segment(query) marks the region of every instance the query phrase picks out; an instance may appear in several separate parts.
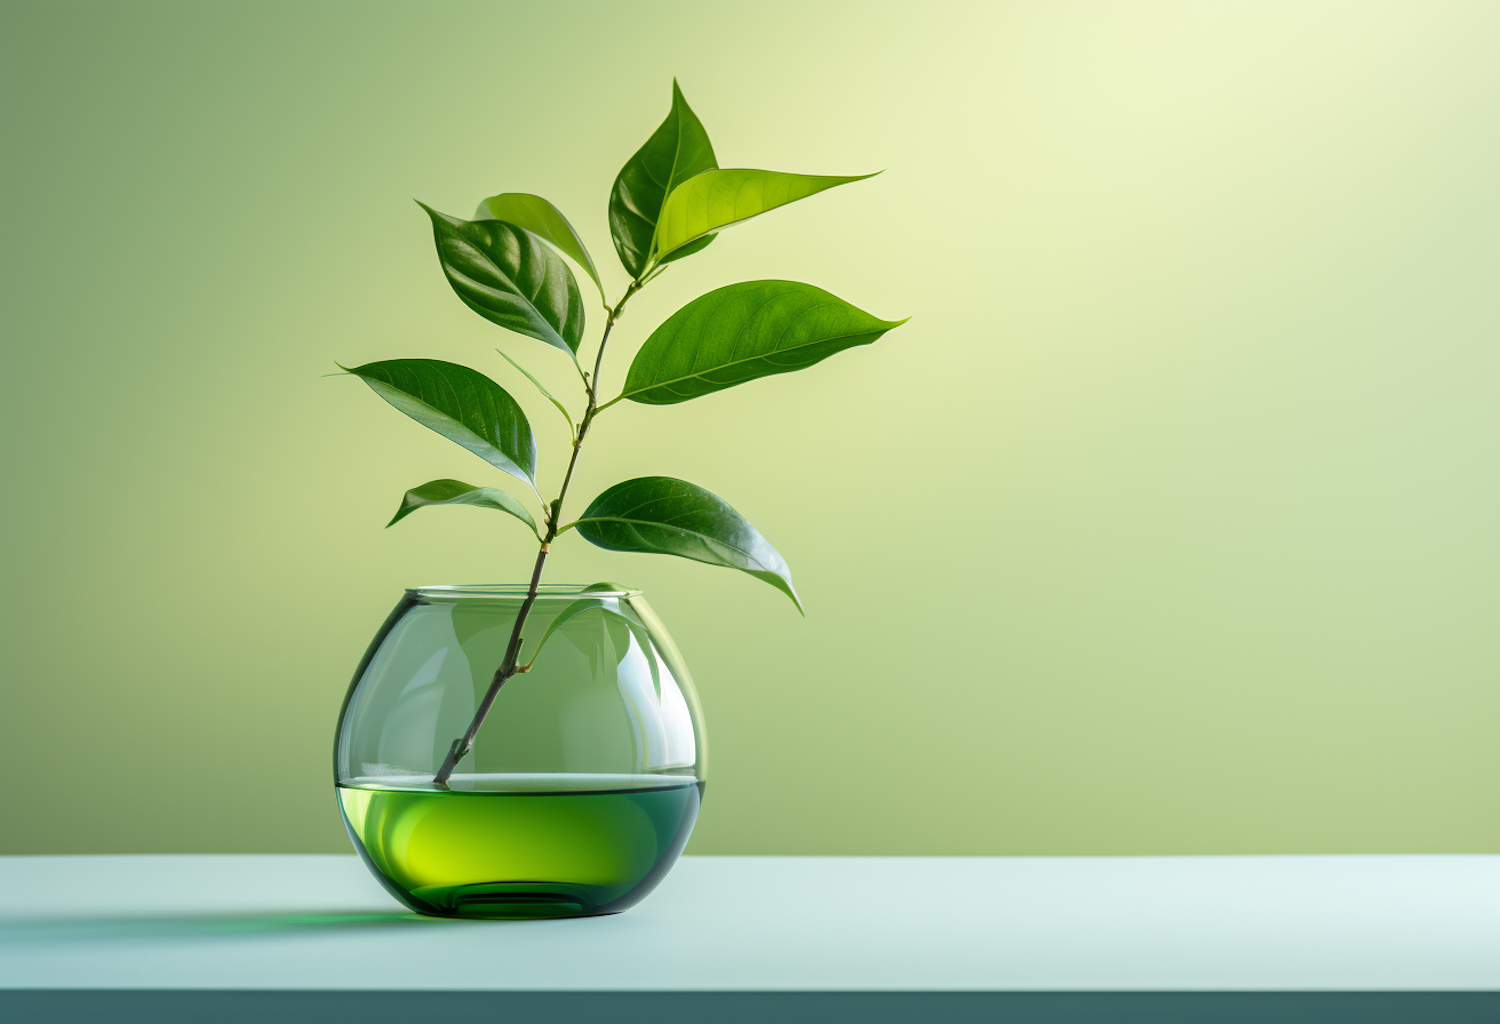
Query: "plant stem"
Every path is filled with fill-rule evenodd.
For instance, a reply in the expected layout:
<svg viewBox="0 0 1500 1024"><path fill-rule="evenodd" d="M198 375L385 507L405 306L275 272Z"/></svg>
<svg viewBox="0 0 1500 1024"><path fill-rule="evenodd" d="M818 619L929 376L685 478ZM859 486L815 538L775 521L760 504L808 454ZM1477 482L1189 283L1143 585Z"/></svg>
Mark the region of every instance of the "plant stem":
<svg viewBox="0 0 1500 1024"><path fill-rule="evenodd" d="M506 681L525 669L518 667L520 650L523 644L522 630L537 597L544 565L552 542L558 534L562 507L577 464L582 445L594 417L599 410L597 388L605 347L613 327L627 302L645 283L644 276L633 281L619 301L612 307L601 337L592 378L584 378L588 398L586 411L578 426L569 463L558 495L548 509L546 533L541 542L526 596L518 612L504 657L464 734L453 742L433 780L435 785L445 787L458 762L471 750L477 733Z"/></svg>

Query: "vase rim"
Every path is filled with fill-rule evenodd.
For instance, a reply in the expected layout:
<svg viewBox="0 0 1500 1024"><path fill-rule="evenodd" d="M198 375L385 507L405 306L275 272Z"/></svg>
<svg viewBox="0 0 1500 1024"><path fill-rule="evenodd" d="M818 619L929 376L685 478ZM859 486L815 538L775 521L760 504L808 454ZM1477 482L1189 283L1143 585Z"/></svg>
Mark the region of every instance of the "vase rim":
<svg viewBox="0 0 1500 1024"><path fill-rule="evenodd" d="M457 599L506 600L523 599L528 593L528 584L448 584L426 585L407 588L408 594L430 599L453 600ZM642 590L617 584L562 584L552 583L537 586L538 600L555 599L572 599L587 595L600 598L630 598L642 596Z"/></svg>

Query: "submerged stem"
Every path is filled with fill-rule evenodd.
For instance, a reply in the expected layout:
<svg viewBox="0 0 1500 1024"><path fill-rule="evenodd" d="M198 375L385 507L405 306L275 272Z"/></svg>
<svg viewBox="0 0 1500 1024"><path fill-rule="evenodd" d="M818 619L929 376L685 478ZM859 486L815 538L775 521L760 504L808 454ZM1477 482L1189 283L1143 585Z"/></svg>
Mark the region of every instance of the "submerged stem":
<svg viewBox="0 0 1500 1024"><path fill-rule="evenodd" d="M577 464L582 445L593 419L599 410L597 388L605 348L612 329L629 299L645 285L645 278L633 281L619 301L612 307L601 337L592 379L578 369L584 378L588 396L587 408L578 426L569 463L557 497L548 508L546 532L542 539L526 596L518 612L504 657L464 734L453 741L433 780L434 784L445 787L458 762L471 750L477 733L505 682L524 669L518 666L520 650L523 644L522 630L537 597L544 565L552 542L560 534L561 509Z"/></svg>

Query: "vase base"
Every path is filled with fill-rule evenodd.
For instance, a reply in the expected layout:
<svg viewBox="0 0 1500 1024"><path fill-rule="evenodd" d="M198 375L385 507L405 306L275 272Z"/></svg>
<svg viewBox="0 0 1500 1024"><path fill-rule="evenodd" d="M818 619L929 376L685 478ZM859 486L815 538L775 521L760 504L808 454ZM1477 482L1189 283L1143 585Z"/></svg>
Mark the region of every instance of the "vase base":
<svg viewBox="0 0 1500 1024"><path fill-rule="evenodd" d="M528 919L591 916L614 911L600 911L589 895L575 886L530 882L516 883L481 883L445 888L438 899L431 898L440 894L417 891L412 894L434 909L438 916L466 918L511 919Z"/></svg>
<svg viewBox="0 0 1500 1024"><path fill-rule="evenodd" d="M364 780L362 785L338 785L337 791L351 840L376 878L401 902L420 914L452 918L532 919L595 916L627 910L651 891L676 861L695 822L704 784L694 778L678 776L534 773L526 774L453 775L450 789L436 790L425 780Z"/></svg>

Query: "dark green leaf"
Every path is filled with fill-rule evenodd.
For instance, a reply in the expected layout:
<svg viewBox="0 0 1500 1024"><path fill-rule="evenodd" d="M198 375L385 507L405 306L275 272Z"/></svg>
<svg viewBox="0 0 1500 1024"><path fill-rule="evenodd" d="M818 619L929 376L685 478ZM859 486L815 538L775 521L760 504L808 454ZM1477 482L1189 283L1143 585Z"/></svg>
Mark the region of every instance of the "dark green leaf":
<svg viewBox="0 0 1500 1024"><path fill-rule="evenodd" d="M804 368L846 348L869 343L904 321L883 321L814 286L789 281L763 280L725 286L692 301L655 330L633 359L621 398L647 404L674 404L760 377Z"/></svg>
<svg viewBox="0 0 1500 1024"><path fill-rule="evenodd" d="M601 299L607 303L597 270L583 242L571 224L555 206L542 197L525 193L504 193L489 197L481 202L475 215L475 221L491 219L502 221L524 228L550 243L581 266L598 287Z"/></svg>
<svg viewBox="0 0 1500 1024"><path fill-rule="evenodd" d="M539 380L502 350L496 349L497 353L528 379L536 388L564 417L568 425L570 433L574 432L576 428L566 407L558 400L550 392Z"/></svg>
<svg viewBox="0 0 1500 1024"><path fill-rule="evenodd" d="M464 447L502 471L524 481L535 491L536 446L529 424L519 405L499 386L479 372L455 363L426 359L401 359L370 363L347 371L362 378L377 394L403 413Z"/></svg>
<svg viewBox="0 0 1500 1024"><path fill-rule="evenodd" d="M609 201L609 222L614 243L623 265L633 278L640 278L647 267L658 219L667 195L682 182L703 171L718 167L708 135L688 105L674 79L672 108L660 127L623 167L614 184ZM672 258L680 258L707 245L711 238L705 238L690 251L680 250Z"/></svg>
<svg viewBox="0 0 1500 1024"><path fill-rule="evenodd" d="M534 519L522 504L509 493L495 488L481 487L451 479L440 479L431 481L407 491L396 514L387 526L393 525L420 507L440 505L468 505L496 509L508 513L524 522L534 533L538 532Z"/></svg>
<svg viewBox="0 0 1500 1024"><path fill-rule="evenodd" d="M499 220L466 221L419 205L431 216L437 250L444 273L460 298L475 312L496 324L553 345L575 356L584 333L584 312L576 280L561 257L528 230Z"/></svg>
<svg viewBox="0 0 1500 1024"><path fill-rule="evenodd" d="M754 527L722 499L691 483L674 478L657 476L632 479L612 486L597 497L574 525L589 542L609 550L670 554L718 566L738 569L765 581L787 594L802 610L785 561Z"/></svg>
<svg viewBox="0 0 1500 1024"><path fill-rule="evenodd" d="M675 252L714 232L776 208L836 186L874 176L870 174L854 176L826 176L794 174L752 169L707 170L684 182L670 193L662 207L650 258L655 263L669 262Z"/></svg>

